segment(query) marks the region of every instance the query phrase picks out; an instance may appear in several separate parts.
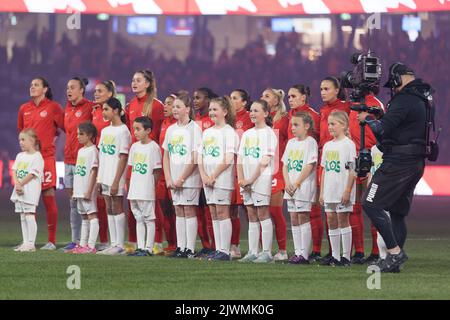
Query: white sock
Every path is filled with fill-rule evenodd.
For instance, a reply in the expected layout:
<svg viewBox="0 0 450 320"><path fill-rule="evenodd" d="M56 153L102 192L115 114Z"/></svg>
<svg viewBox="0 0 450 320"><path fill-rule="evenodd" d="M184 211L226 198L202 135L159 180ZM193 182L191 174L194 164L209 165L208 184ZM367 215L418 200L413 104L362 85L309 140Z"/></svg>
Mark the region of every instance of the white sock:
<svg viewBox="0 0 450 320"><path fill-rule="evenodd" d="M377 232L377 243L379 251L379 255L381 259L385 259L387 255L387 248L385 243L384 240L379 232Z"/></svg>
<svg viewBox="0 0 450 320"><path fill-rule="evenodd" d="M303 224L300 226L302 243L302 251L301 255L306 259L308 260L311 247L312 237L311 225L309 221L308 223Z"/></svg>
<svg viewBox="0 0 450 320"><path fill-rule="evenodd" d="M117 242L116 227L114 216L115 215L108 215L108 226L110 238L111 244L111 246L116 246Z"/></svg>
<svg viewBox="0 0 450 320"><path fill-rule="evenodd" d="M340 231L342 239L342 243L343 257L350 261L350 258L352 246L352 229L350 225L349 227L343 228L340 229Z"/></svg>
<svg viewBox="0 0 450 320"><path fill-rule="evenodd" d="M99 222L98 218L94 218L94 219L89 220L90 227L89 229L89 233L88 244L90 248L95 248L95 246L97 239L99 231Z"/></svg>
<svg viewBox="0 0 450 320"><path fill-rule="evenodd" d="M186 248L190 249L193 252L195 252L195 245L196 241L198 224L196 215L193 217L187 218L185 219L186 223Z"/></svg>
<svg viewBox="0 0 450 320"><path fill-rule="evenodd" d="M117 241L117 246L121 248L125 247L124 246L125 228L125 213L121 213L119 214L114 216L116 229Z"/></svg>
<svg viewBox="0 0 450 320"><path fill-rule="evenodd" d="M146 229L143 217L140 217L136 218L136 226L137 244L137 248L143 250L145 247L145 243Z"/></svg>
<svg viewBox="0 0 450 320"><path fill-rule="evenodd" d="M230 253L231 240L232 232L232 225L231 220L232 219L229 218L222 220L220 222L220 242L221 240L220 250L225 253L229 255Z"/></svg>
<svg viewBox="0 0 450 320"><path fill-rule="evenodd" d="M21 228L23 240L22 244L28 244L29 240L28 239L28 228L27 224L26 215L23 213L21 213L20 216L21 224Z"/></svg>
<svg viewBox="0 0 450 320"><path fill-rule="evenodd" d="M186 247L186 241L187 243L186 234L186 226L185 217L182 217L176 216L176 229L177 243L177 247L178 247L182 250L184 250Z"/></svg>
<svg viewBox="0 0 450 320"><path fill-rule="evenodd" d="M295 255L301 255L302 242L301 235L301 230L300 226L291 225L291 228L294 246Z"/></svg>
<svg viewBox="0 0 450 320"><path fill-rule="evenodd" d="M220 221L218 220L212 220L213 232L214 236L215 244L216 251L219 251L221 248L220 231Z"/></svg>
<svg viewBox="0 0 450 320"><path fill-rule="evenodd" d="M263 251L270 254L271 255L272 244L273 234L273 224L271 218L266 219L260 222L262 230L262 241Z"/></svg>
<svg viewBox="0 0 450 320"><path fill-rule="evenodd" d="M34 215L27 215L26 218L27 227L28 231L28 244L34 246L35 244L37 232L37 227L36 220Z"/></svg>
<svg viewBox="0 0 450 320"><path fill-rule="evenodd" d="M155 224L155 220L145 220L146 232L147 232L146 236L146 240L145 247L150 252L152 252L154 243L155 235L155 228L156 228Z"/></svg>
<svg viewBox="0 0 450 320"><path fill-rule="evenodd" d="M260 226L259 222L249 222L249 229L248 233L249 243L249 253L257 255L258 253L258 249L260 233Z"/></svg>
<svg viewBox="0 0 450 320"><path fill-rule="evenodd" d="M340 242L340 229L338 228L333 230L329 229L329 235L332 251L332 255L336 260L340 261L340 253L341 249Z"/></svg>
<svg viewBox="0 0 450 320"><path fill-rule="evenodd" d="M85 247L87 245L89 234L89 229L90 225L89 220L86 219L85 221L83 218L81 225L80 245L81 247Z"/></svg>

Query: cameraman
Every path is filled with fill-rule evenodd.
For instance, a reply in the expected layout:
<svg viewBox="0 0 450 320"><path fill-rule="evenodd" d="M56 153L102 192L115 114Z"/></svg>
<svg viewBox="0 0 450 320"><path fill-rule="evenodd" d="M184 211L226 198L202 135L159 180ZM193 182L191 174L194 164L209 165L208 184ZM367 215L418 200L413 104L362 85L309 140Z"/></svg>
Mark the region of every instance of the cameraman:
<svg viewBox="0 0 450 320"><path fill-rule="evenodd" d="M389 69L389 75L388 80L384 87L390 88L393 95L388 105L386 113L380 120L376 120L366 112L361 112L358 116L359 121L367 123L376 137L380 145L380 149L383 153L383 162L373 177L363 197L363 208L385 241L388 251L386 259L378 265L382 272L396 272L408 258L403 249L407 233L405 218L409 213L415 187L422 176L424 171L426 144L426 99L431 90L429 85L416 78L413 70L401 63L394 63ZM388 210L390 214L390 219L384 210Z"/></svg>

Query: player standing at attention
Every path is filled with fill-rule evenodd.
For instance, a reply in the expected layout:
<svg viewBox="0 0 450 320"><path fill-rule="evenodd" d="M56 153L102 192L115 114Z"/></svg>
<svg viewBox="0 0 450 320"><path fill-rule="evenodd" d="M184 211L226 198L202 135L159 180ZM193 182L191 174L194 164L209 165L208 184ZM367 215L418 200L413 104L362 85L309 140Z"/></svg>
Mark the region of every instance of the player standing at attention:
<svg viewBox="0 0 450 320"><path fill-rule="evenodd" d="M248 240L249 238L249 251L239 262L246 262L267 263L274 261L271 252L273 233L273 226L269 210L271 194L272 179L275 165L275 155L278 143L276 135L270 126L272 120L270 114L270 109L268 103L263 100L258 100L252 103L250 111L250 117L255 127L244 132L239 147L237 168L238 174L238 180L247 210L249 223ZM262 243L263 251L258 255L258 249L260 233L260 226L262 230Z"/></svg>
<svg viewBox="0 0 450 320"><path fill-rule="evenodd" d="M82 222L80 240L79 246L72 250L72 253L79 254L96 253L95 246L99 231L99 223L97 215L97 191L96 184L98 169L98 150L95 144L97 133L96 127L89 121L81 123L78 127L78 141L83 146L78 152L75 171L74 169L73 196L77 204L77 210L82 218Z"/></svg>
<svg viewBox="0 0 450 320"><path fill-rule="evenodd" d="M283 155L288 139L288 133L289 119L283 99L285 95L284 90L268 88L263 93L261 99L265 100L269 105L272 119L273 119L273 129L278 138L278 148L275 157L275 169L272 184L272 189L270 207L269 209L272 220L275 226L276 237L279 251L274 257L274 261L284 261L288 259L286 248L287 235L286 222L282 209L283 205L284 182L282 169L281 156Z"/></svg>
<svg viewBox="0 0 450 320"><path fill-rule="evenodd" d="M70 214L71 236L71 241L63 248L64 252L70 252L79 246L81 227L81 216L77 209L77 201L73 196L73 187L75 171L75 166L77 159L78 150L82 147L78 140L78 126L83 122L92 120L92 113L94 103L84 98L88 81L87 79L81 79L77 76L68 81L66 89L67 102L65 109L64 126L66 134L66 142L64 150L64 162L65 170L64 183L66 191L70 199Z"/></svg>
<svg viewBox="0 0 450 320"><path fill-rule="evenodd" d="M236 118L234 128L240 139L245 131L255 126L251 120L249 110L251 103L250 96L246 90L242 89L235 89L230 96L231 100L236 112ZM243 201L237 179L237 172L235 168L235 188L234 195L232 198L232 204L230 208L231 212L232 232L231 245L230 254L231 258L242 258L239 245L240 241L240 224L239 209L243 209L247 216L246 208L243 204Z"/></svg>
<svg viewBox="0 0 450 320"><path fill-rule="evenodd" d="M97 181L100 185L102 193L105 199L107 214L108 212L108 224L111 243L110 247L102 251L98 252L99 254L114 255L124 253L125 214L123 208L123 197L125 193L125 180L128 155L131 142L130 132L125 124L125 114L119 100L115 98L110 98L103 106L103 117L107 120L111 121L111 125L103 129L99 143L99 169Z"/></svg>
<svg viewBox="0 0 450 320"><path fill-rule="evenodd" d="M349 137L348 120L348 116L346 112L340 111L334 111L329 115L328 126L329 132L334 138L324 145L321 160L322 172L320 194L320 202L324 207L327 217L329 229L328 233L330 238L332 253L332 257L322 263L323 265L340 266L350 266L350 259L352 240L352 229L349 223L349 216L353 209L353 205L355 202L355 186L354 188L355 174L354 170L356 155L356 148L354 143ZM342 239L342 247L343 255L341 258L341 237Z"/></svg>
<svg viewBox="0 0 450 320"><path fill-rule="evenodd" d="M133 125L134 133L135 137L138 141L131 145L128 162L132 169L128 195L132 210L136 220L137 248L135 252L130 254L132 256L151 256L152 254L155 237L155 186L161 172L161 155L158 144L149 138L152 128L152 121L147 117L143 116L135 119Z"/></svg>
<svg viewBox="0 0 450 320"><path fill-rule="evenodd" d="M291 217L292 233L294 244L295 254L289 259L289 263L296 264L309 264L309 254L311 245L312 235L310 220L311 208L316 199L317 180L316 177L316 169L318 154L318 148L316 140L312 138L313 134L314 123L311 116L305 110L292 115L291 122L291 128L294 138L289 140L282 158L283 164L283 173L285 181L285 192L284 199L287 199L288 211Z"/></svg>
<svg viewBox="0 0 450 320"><path fill-rule="evenodd" d="M20 214L22 236L23 240L21 245L14 249L17 252L35 252L35 243L37 231L37 226L35 216L36 212L36 208L39 202L44 168L44 161L39 151L40 147L40 142L34 130L30 128L22 131L19 135L19 143L22 151L17 155L12 168L12 174L14 182L14 189L10 199L15 203L15 212Z"/></svg>
<svg viewBox="0 0 450 320"><path fill-rule="evenodd" d="M192 101L187 93L181 93L175 100L173 108L173 115L177 122L168 128L166 134L163 146L164 150L163 164L163 168L167 186L171 191L174 207L175 205L176 220L177 248L172 257L183 258L194 258L195 247L198 225L197 220L196 207L198 206L201 186L201 180L197 165L198 151L201 145L201 129L193 119L193 110Z"/></svg>
<svg viewBox="0 0 450 320"><path fill-rule="evenodd" d="M30 128L34 129L41 144L40 151L44 160L44 174L42 180L42 198L47 214L48 243L41 248L43 250L56 250L56 232L58 212L55 196L55 191L57 179L56 168L56 157L55 142L58 128L64 130L64 112L60 105L52 100L53 96L49 84L45 78L37 77L32 80L30 88L30 94L31 100L20 107L18 117L18 129L20 133L24 129Z"/></svg>
<svg viewBox="0 0 450 320"><path fill-rule="evenodd" d="M203 183L206 201L209 206L212 218L216 251L207 256L209 260L216 260L227 261L231 260L230 253L232 230L232 225L230 217L230 207L234 185L234 160L239 144L239 139L233 127L235 118L234 108L228 96L212 99L209 106L209 115L215 125L203 132L201 148L199 152L199 158L198 163L201 176Z"/></svg>

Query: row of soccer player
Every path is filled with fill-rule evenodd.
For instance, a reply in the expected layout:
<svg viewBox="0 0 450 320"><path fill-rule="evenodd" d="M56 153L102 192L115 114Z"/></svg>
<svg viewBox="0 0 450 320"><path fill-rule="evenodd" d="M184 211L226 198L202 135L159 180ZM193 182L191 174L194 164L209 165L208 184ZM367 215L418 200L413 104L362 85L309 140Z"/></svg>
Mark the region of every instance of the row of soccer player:
<svg viewBox="0 0 450 320"><path fill-rule="evenodd" d="M49 229L49 242L46 247L54 250L56 217L56 206L49 201L53 195L54 179L54 138L58 127L64 129L67 137L65 153L66 173L66 186L72 194L70 176L76 176L76 158L79 145L77 130L78 124L90 119L100 133L105 128L114 127L105 116L102 107L107 100L114 95L114 86L111 80L96 84L94 104L84 98L86 83L77 77L68 81L67 92L68 102L64 111L55 103L51 101L51 90L44 78L35 78L30 89L31 101L19 108L19 129L34 128L43 145L44 168L43 197L47 210ZM267 105L268 116L273 117L273 129L277 134L277 151L279 156L284 153L288 138L293 137L291 120L296 112L305 111L314 121L314 130L311 134L318 142L318 147L321 151L326 142L334 139L328 130L328 115L335 109L350 113L350 133L358 148L359 126L354 113L349 111L349 103L341 101L338 97L340 93L339 83L334 77L326 77L321 84L321 95L325 104L318 115L308 104L309 88L302 85L294 85L289 90L289 102L291 109L287 114L282 90L267 89L263 92L261 106ZM132 82L132 89L136 94L124 111L125 121L130 129L136 117L143 115L151 119L154 124L149 138L163 145L165 132L170 125L177 121L178 108L171 109L175 96L167 97L164 107L155 97L156 87L152 72L143 70L135 73ZM287 260L286 247L286 225L282 212L284 183L282 169L275 171L268 210L275 227L279 250L275 256L276 260ZM156 234L157 242L162 243L162 229L164 229L169 245L169 249L175 249L175 231L183 228L172 228L178 224L170 213L170 196L162 178L157 181L155 210L156 214ZM218 228L221 212L198 209L182 214L177 208L177 216L197 217L198 231L203 247L199 255L209 254L214 246L219 247L214 230ZM189 97L184 94L189 112L195 111L195 119L203 130L216 124L209 116L209 107L214 95L208 88L200 88L194 94L193 105L189 101ZM236 119L234 127L239 135L254 125L254 120L246 109L250 103L248 95L244 90L236 90L231 93L231 107L234 111L228 112L229 116L235 113ZM103 244L107 238L105 225L120 225L115 234L110 227L110 236L122 236L121 232L125 219L120 201L107 201L108 208L113 209L106 220L101 206L102 200L98 198L98 217L100 221L100 239ZM350 217L350 223L353 229L352 236L356 251L354 258L360 258L364 255L362 218L360 206L357 202ZM320 206L313 204L311 211L311 227L313 243L312 259L320 256L323 227ZM239 220L235 217L236 206L232 206L232 245L231 256L239 256ZM76 217L78 217L76 201L71 199L72 242L65 249L73 250L82 231L77 233ZM136 234L133 216L128 215L129 241L134 242L133 238ZM175 139L172 143L167 145L175 154L184 152ZM381 105L375 96L371 95L366 98L367 103ZM370 146L376 140L369 133L366 145ZM186 228L193 230L193 219L187 219ZM377 254L376 235L373 242L373 258ZM111 152L111 143L104 142L104 151ZM250 221L254 220L254 211L248 212ZM256 150L249 146L248 153ZM169 185L172 191L179 189ZM86 228L88 222L80 223ZM233 202L239 204L239 197ZM215 219L208 219L211 213ZM179 200L176 194L174 203ZM125 177L130 178L131 172ZM194 201L197 195L192 195Z"/></svg>

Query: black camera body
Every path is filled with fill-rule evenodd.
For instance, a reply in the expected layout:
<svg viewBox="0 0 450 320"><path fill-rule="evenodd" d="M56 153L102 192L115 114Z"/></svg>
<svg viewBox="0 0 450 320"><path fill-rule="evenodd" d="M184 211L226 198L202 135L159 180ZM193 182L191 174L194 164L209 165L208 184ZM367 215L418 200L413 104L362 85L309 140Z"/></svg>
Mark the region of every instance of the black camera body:
<svg viewBox="0 0 450 320"><path fill-rule="evenodd" d="M379 85L381 77L381 62L379 58L373 55L369 50L368 54L356 53L352 55L351 63L355 65L354 70L341 73L341 82L343 87L351 89L350 100L354 103L351 107L352 110L359 112L367 112L374 115L379 119L382 115L383 111L381 109L374 107L368 107L365 103L365 97L370 93L377 93L379 90ZM360 123L360 151L356 160L355 170L357 173L358 177L366 177L372 166L372 159L370 150L365 149L365 123Z"/></svg>

